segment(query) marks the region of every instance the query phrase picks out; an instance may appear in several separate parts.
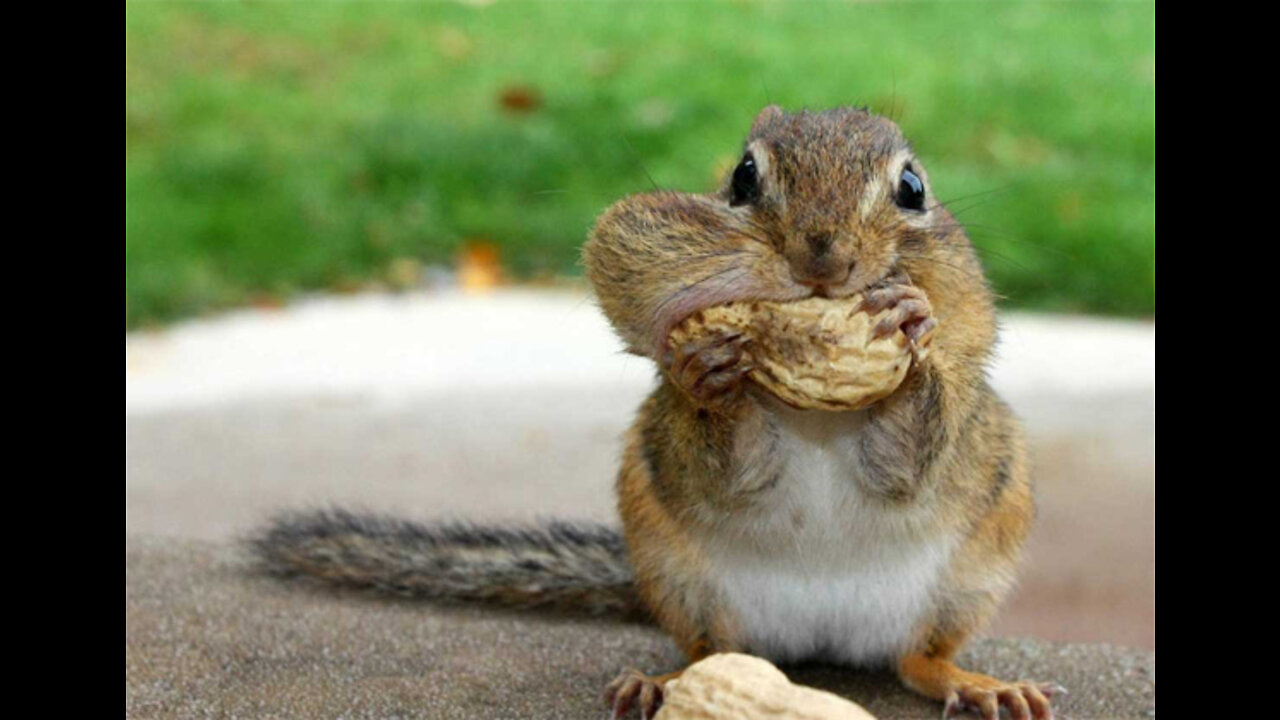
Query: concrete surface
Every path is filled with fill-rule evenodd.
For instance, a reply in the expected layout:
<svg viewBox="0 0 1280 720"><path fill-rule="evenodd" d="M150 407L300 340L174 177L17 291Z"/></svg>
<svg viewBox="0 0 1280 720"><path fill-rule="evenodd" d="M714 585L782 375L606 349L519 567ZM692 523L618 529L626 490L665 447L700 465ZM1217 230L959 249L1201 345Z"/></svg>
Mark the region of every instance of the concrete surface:
<svg viewBox="0 0 1280 720"><path fill-rule="evenodd" d="M461 517L489 519L566 516L613 519L612 490L620 434L653 378L648 362L623 354L589 299L580 294L508 292L476 297L459 295L362 296L312 301L281 311L249 311L126 338L126 714L130 717L595 717L594 693L624 663L657 670L675 663L674 648L651 629L600 619L528 616L474 608L444 608L288 587L245 575L230 554L231 540L277 508L334 503L426 518ZM988 640L974 648L974 662L1009 675L1060 681L1074 691L1065 707L1070 717L1142 717L1154 712L1154 652L1076 643L1112 643L1154 650L1154 324L1013 315L1004 318L1004 341L992 380L1025 419L1032 441L1041 510L1021 588L991 630L994 635L1029 635L1063 644ZM841 692L888 717L932 717L937 709L905 696L885 677L805 668L797 679Z"/></svg>
<svg viewBox="0 0 1280 720"><path fill-rule="evenodd" d="M393 405L458 387L516 390L554 385L625 387L639 394L650 384L652 366L645 360L619 355L620 346L588 294L565 291L507 290L477 295L449 292L316 298L279 310L248 310L179 325L161 333L137 333L126 336L126 413L339 395ZM1001 342L992 374L997 389L1010 397L1047 392L1057 397L1100 397L1119 392L1154 389L1154 323L1014 314L1002 316Z"/></svg>
<svg viewBox="0 0 1280 720"><path fill-rule="evenodd" d="M463 606L448 607L284 584L250 574L222 544L127 537L126 542L126 717L365 718L606 718L599 692L620 669L630 664L654 670L677 668L681 656L667 639L652 627L607 619L505 612ZM1073 718L1144 718L1154 716L1155 653L1104 645L1054 645L1037 640L978 641L961 658L971 668L997 675L1059 682L1073 691L1057 704L1059 716ZM940 706L909 693L889 674L812 665L783 668L793 680L851 697L882 720L939 717Z"/></svg>

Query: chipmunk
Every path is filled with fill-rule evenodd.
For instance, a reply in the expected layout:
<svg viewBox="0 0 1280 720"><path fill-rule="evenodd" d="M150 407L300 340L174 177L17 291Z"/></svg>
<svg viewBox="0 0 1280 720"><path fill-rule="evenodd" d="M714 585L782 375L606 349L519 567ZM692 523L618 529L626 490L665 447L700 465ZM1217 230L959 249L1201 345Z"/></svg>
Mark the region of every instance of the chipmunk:
<svg viewBox="0 0 1280 720"><path fill-rule="evenodd" d="M334 511L283 516L254 540L254 549L271 570L434 597L648 614L694 662L716 652L742 651L779 661L824 659L856 666L891 666L908 688L944 703L944 717L971 709L991 720L1005 707L1014 720L1050 718L1057 684L1004 681L964 670L952 661L963 643L986 624L1010 590L1034 509L1021 428L987 381L985 368L997 334L993 298L966 232L934 195L923 166L894 122L863 110L847 108L791 114L773 105L757 114L740 161L719 190L705 194L657 191L626 197L600 215L582 254L601 308L630 351L656 361L660 379L628 432L617 488L623 533L607 527L565 523L519 528L427 525ZM670 330L699 310L739 300L784 301L859 295L867 311L891 311L877 332L903 332L917 351L905 381L893 394L860 411L795 410L750 382L751 363L741 335L723 334L671 347ZM637 707L646 719L661 705L663 686L681 671L652 676L627 668L604 692L616 718Z"/></svg>

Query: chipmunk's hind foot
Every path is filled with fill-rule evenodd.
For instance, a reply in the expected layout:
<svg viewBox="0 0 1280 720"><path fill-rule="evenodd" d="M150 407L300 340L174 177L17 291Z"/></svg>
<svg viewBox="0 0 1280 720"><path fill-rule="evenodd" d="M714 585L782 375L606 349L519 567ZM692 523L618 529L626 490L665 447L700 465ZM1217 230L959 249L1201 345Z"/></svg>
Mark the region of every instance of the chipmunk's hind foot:
<svg viewBox="0 0 1280 720"><path fill-rule="evenodd" d="M917 653L909 655L901 660L898 668L900 677L908 687L928 697L945 701L942 718L946 720L966 712L973 712L984 720L999 720L1002 708L1006 710L1010 720L1054 720L1050 701L1053 697L1065 694L1066 690L1057 684L1023 681L1010 683L985 675L964 670L954 664L949 658L956 648L952 645L943 648L943 656Z"/></svg>
<svg viewBox="0 0 1280 720"><path fill-rule="evenodd" d="M1027 682L1005 683L983 675L967 674L973 676L948 693L942 717L947 720L968 711L975 711L985 720L999 720L1001 707L1007 709L1010 720L1053 720L1053 713L1050 701L1054 696L1064 694L1066 690L1057 684Z"/></svg>
<svg viewBox="0 0 1280 720"><path fill-rule="evenodd" d="M638 707L642 720L648 720L654 716L663 704L663 687L665 683L679 676L680 672L670 673L656 677L652 677L632 668L627 668L606 687L604 694L605 703L611 708L611 720L618 720L626 716L633 707Z"/></svg>

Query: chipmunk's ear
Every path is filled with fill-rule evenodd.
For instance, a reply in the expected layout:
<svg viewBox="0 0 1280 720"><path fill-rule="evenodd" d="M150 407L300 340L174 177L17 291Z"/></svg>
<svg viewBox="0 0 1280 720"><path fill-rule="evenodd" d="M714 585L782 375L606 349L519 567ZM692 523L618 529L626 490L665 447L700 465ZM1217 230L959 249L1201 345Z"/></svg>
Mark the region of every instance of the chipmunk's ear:
<svg viewBox="0 0 1280 720"><path fill-rule="evenodd" d="M758 113L752 125L750 135L754 136L758 135L771 125L783 118L784 112L780 106L774 104L765 108Z"/></svg>

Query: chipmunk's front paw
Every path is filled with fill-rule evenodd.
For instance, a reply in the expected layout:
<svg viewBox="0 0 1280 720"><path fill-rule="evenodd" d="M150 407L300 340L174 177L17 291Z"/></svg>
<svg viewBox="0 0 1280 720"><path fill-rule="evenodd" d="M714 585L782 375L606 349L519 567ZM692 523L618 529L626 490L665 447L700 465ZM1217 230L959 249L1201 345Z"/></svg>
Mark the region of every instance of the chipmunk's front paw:
<svg viewBox="0 0 1280 720"><path fill-rule="evenodd" d="M1002 706L1008 711L1010 720L1053 720L1053 714L1049 700L1056 695L1065 694L1065 689L1053 683L1036 683L1028 682L1006 683L985 676L971 675L964 682L951 691L946 700L943 715L944 720L954 717L965 711L976 711L985 720L998 720Z"/></svg>
<svg viewBox="0 0 1280 720"><path fill-rule="evenodd" d="M626 716L633 706L638 706L643 720L647 720L653 716L662 705L664 677L654 678L629 667L607 686L604 695L605 702L611 709L611 720L617 720Z"/></svg>
<svg viewBox="0 0 1280 720"><path fill-rule="evenodd" d="M743 382L753 368L743 351L749 340L741 333L715 334L676 344L663 359L668 377L702 407L727 407L742 397Z"/></svg>
<svg viewBox="0 0 1280 720"><path fill-rule="evenodd" d="M927 296L921 288L903 283L895 282L872 290L865 294L862 309L872 315L888 308L889 313L877 323L873 336L877 338L887 336L900 328L911 344L913 355L919 361L927 355L928 348L938 324Z"/></svg>

